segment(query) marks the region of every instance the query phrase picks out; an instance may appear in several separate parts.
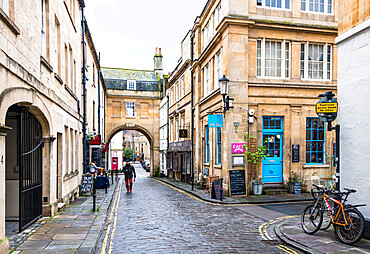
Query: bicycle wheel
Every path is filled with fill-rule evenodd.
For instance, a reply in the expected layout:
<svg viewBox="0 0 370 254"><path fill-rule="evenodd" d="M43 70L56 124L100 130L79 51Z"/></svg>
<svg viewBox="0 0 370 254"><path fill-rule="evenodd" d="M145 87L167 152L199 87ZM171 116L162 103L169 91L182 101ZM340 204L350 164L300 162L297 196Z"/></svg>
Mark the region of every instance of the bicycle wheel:
<svg viewBox="0 0 370 254"><path fill-rule="evenodd" d="M317 232L320 228L322 223L323 217L323 213L320 208L320 206L316 206L312 204L312 205L307 206L304 210L301 216L301 226L304 231L308 234L313 234Z"/></svg>
<svg viewBox="0 0 370 254"><path fill-rule="evenodd" d="M330 210L324 210L323 213L323 219L322 224L320 228L320 230L325 230L329 229L332 223L332 216Z"/></svg>
<svg viewBox="0 0 370 254"><path fill-rule="evenodd" d="M353 244L357 242L362 238L364 231L364 218L360 211L356 209L350 208L352 209L347 209L344 211L344 215L343 217L343 213L340 214L337 221L339 223L345 224L345 222L344 217L345 216L348 225L344 226L338 225L336 225L335 230L338 237L341 242L348 244Z"/></svg>

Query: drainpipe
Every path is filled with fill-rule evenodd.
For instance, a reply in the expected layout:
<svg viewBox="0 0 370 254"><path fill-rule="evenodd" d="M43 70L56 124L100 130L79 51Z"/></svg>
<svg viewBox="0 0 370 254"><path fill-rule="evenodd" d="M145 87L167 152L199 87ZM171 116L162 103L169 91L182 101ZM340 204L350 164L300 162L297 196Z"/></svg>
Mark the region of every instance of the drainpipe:
<svg viewBox="0 0 370 254"><path fill-rule="evenodd" d="M99 62L98 77L98 135L101 135L101 126L100 124L101 114L100 110L101 106L101 97L100 80L100 53L99 51L98 64Z"/></svg>
<svg viewBox="0 0 370 254"><path fill-rule="evenodd" d="M193 94L193 77L194 75L192 70L191 72L191 178L192 190L194 190L194 153L193 155L194 148L193 150L194 142L193 136L194 124L194 112L193 105L194 107ZM190 44L191 50L191 66L193 62L193 49L194 39L192 36L191 41L191 46Z"/></svg>
<svg viewBox="0 0 370 254"><path fill-rule="evenodd" d="M87 156L87 150L86 129L86 61L85 34L85 16L84 11L85 5L81 5L82 17L82 38L83 58L83 66L82 70L83 78L83 174L87 173L87 160L86 162Z"/></svg>

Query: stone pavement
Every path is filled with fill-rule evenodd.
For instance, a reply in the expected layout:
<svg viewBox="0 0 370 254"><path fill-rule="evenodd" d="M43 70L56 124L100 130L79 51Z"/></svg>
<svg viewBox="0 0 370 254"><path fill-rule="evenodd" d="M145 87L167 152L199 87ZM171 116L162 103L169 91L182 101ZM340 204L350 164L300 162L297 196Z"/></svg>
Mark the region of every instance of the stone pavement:
<svg viewBox="0 0 370 254"><path fill-rule="evenodd" d="M336 237L332 226L326 231L319 231L313 235L309 235L304 232L300 226L300 216L284 220L277 225L273 225L275 232L280 240L284 242L288 245L293 247L305 253L312 253L316 254L323 253L370 253L370 240L363 239L359 242L354 245L348 245L341 243L337 237Z"/></svg>
<svg viewBox="0 0 370 254"><path fill-rule="evenodd" d="M222 201L211 199L210 193L206 193L205 190L196 188L194 185L194 190L191 189L191 185L187 183L175 181L167 178L154 178L182 190L195 196L205 201L213 203L226 204L256 204L277 203L290 202L309 201L313 200L311 194L307 193L303 193L300 195L289 194L279 195L263 195L259 196L249 195L245 197L225 197Z"/></svg>
<svg viewBox="0 0 370 254"><path fill-rule="evenodd" d="M42 226L30 231L26 240L23 240L18 243L10 242L11 249L9 251L14 254L22 254L35 253L39 254L50 253L92 253L99 237L101 233L101 229L105 223L107 211L108 211L117 182L115 180L115 184L108 189L107 195L104 189L97 190L96 206L98 211L92 213L93 201L92 196L82 196L67 206L63 211L59 212L53 217L46 221L41 222Z"/></svg>
<svg viewBox="0 0 370 254"><path fill-rule="evenodd" d="M185 192L173 189L168 185L148 177L143 168L137 166L137 177L132 194L128 194L123 186L117 199L115 197L109 212L110 217L106 225L106 230L101 236L96 249L96 253L207 253L294 253L277 241L264 241L258 228L266 221L244 212L232 205L225 205L213 204L189 197Z"/></svg>

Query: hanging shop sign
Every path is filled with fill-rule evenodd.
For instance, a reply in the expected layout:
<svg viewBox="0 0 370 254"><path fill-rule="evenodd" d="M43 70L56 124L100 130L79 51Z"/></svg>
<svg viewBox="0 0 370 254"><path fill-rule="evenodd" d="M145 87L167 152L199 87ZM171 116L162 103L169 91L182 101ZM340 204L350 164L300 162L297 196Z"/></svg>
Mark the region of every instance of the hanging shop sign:
<svg viewBox="0 0 370 254"><path fill-rule="evenodd" d="M208 116L208 126L211 128L223 127L223 115L221 114L211 114L209 115Z"/></svg>
<svg viewBox="0 0 370 254"><path fill-rule="evenodd" d="M179 137L182 138L187 138L188 136L188 130L186 129L180 129L179 132Z"/></svg>
<svg viewBox="0 0 370 254"><path fill-rule="evenodd" d="M103 143L102 153L103 152L108 152L109 150L109 144L107 143Z"/></svg>
<svg viewBox="0 0 370 254"><path fill-rule="evenodd" d="M92 140L91 141L91 145L101 145L101 135L95 135L94 139Z"/></svg>

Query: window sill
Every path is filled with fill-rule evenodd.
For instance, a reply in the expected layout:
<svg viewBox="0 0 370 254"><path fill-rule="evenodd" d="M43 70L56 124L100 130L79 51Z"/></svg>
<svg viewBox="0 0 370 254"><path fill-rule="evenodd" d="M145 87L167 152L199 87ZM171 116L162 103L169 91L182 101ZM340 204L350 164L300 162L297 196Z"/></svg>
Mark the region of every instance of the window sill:
<svg viewBox="0 0 370 254"><path fill-rule="evenodd" d="M204 163L204 167L205 166L209 167L210 165L210 163Z"/></svg>
<svg viewBox="0 0 370 254"><path fill-rule="evenodd" d="M122 118L122 116L111 116L111 118Z"/></svg>
<svg viewBox="0 0 370 254"><path fill-rule="evenodd" d="M290 8L282 8L276 7L262 6L257 6L257 8L266 9L273 10L277 10L290 11L291 13L292 9Z"/></svg>
<svg viewBox="0 0 370 254"><path fill-rule="evenodd" d="M303 168L328 168L331 166L328 164L307 164L303 165Z"/></svg>
<svg viewBox="0 0 370 254"><path fill-rule="evenodd" d="M49 62L42 56L40 56L40 63L46 67L50 72L53 72L53 68Z"/></svg>
<svg viewBox="0 0 370 254"><path fill-rule="evenodd" d="M4 23L11 29L14 34L19 35L20 35L20 30L15 24L4 11L0 8L0 19L4 21Z"/></svg>
<svg viewBox="0 0 370 254"><path fill-rule="evenodd" d="M140 119L151 119L148 117L140 117Z"/></svg>
<svg viewBox="0 0 370 254"><path fill-rule="evenodd" d="M67 84L64 84L65 89L66 89L71 96L77 101L78 101L78 98L77 97L69 87Z"/></svg>
<svg viewBox="0 0 370 254"><path fill-rule="evenodd" d="M136 116L126 116L126 118L131 119L136 119Z"/></svg>
<svg viewBox="0 0 370 254"><path fill-rule="evenodd" d="M60 76L56 73L54 73L54 76L61 85L65 84L64 83Z"/></svg>
<svg viewBox="0 0 370 254"><path fill-rule="evenodd" d="M221 169L222 169L222 165L220 164L216 164L215 163L214 168Z"/></svg>
<svg viewBox="0 0 370 254"><path fill-rule="evenodd" d="M64 175L63 177L63 181L66 181L78 175L78 171L77 170L69 174Z"/></svg>

